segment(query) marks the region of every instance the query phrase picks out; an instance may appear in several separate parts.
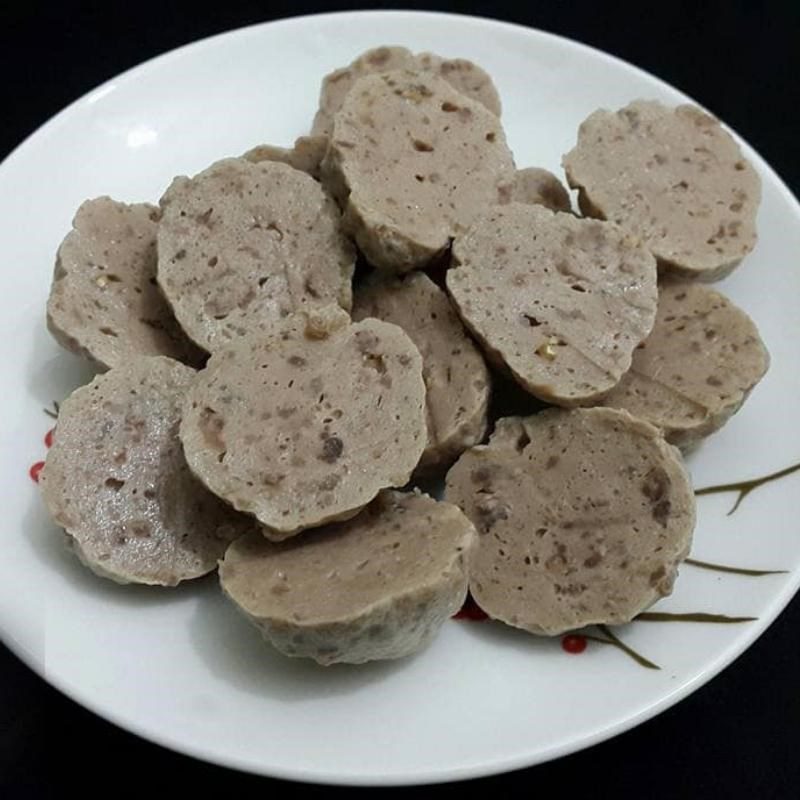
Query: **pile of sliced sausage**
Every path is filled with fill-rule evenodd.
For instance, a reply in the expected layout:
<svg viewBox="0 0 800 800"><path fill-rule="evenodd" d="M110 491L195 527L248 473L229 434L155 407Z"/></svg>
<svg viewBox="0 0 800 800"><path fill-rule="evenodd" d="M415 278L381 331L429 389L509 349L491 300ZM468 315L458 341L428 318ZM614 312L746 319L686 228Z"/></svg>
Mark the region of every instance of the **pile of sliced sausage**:
<svg viewBox="0 0 800 800"><path fill-rule="evenodd" d="M753 249L761 183L720 122L695 107L636 101L618 111L597 110L584 121L562 165L578 203L554 175L536 167L517 169L503 129L499 96L487 72L469 61L381 46L324 78L314 127L290 149L264 144L171 183L156 206L96 198L82 204L58 253L47 309L48 327L60 345L96 363L103 372L64 401L41 481L44 502L79 558L96 574L118 581L171 586L217 569L223 591L279 651L326 664L403 657L427 644L470 592L489 617L539 635L628 621L672 590L680 562L689 554L695 518L694 495L680 452L724 425L769 368L769 356L750 317L705 282L723 277ZM525 395L527 415L503 417L492 391L511 379ZM417 487L444 478L444 500L434 499Z"/></svg>

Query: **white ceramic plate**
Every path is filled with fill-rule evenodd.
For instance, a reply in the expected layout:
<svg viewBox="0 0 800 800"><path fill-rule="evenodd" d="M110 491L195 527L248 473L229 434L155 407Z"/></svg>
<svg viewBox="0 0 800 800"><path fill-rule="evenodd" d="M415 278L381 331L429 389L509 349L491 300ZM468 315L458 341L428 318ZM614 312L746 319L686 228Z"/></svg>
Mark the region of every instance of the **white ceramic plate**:
<svg viewBox="0 0 800 800"><path fill-rule="evenodd" d="M4 556L0 563L0 632L7 643L51 683L93 711L149 739L207 760L265 774L313 781L390 784L465 778L529 765L597 743L654 715L707 681L747 647L787 603L800 582L800 548L794 503L800 484L798 472L750 494L734 516L725 516L734 495L700 497L694 556L710 561L790 570L789 574L750 578L684 567L673 596L658 609L752 615L759 621L740 625L634 624L619 631L623 639L663 668L645 670L614 647L593 644L580 656L567 655L558 643L493 625L451 621L429 650L398 663L322 669L274 654L221 596L213 579L169 591L119 587L91 576L67 553L39 502L27 468L44 456L43 436L52 424L41 410L89 377L84 364L59 350L45 331L43 313L55 251L82 199L105 193L126 201L155 201L174 174L197 172L214 160L265 141L287 145L311 124L321 77L368 47L389 42L475 59L493 75L503 100L505 127L519 166L536 164L558 171L560 156L573 145L579 121L598 106L619 107L642 95L674 103L687 99L671 87L605 54L551 35L494 21L414 13L355 13L286 20L208 39L149 62L90 92L39 130L0 166L1 284L0 346L3 356L0 503L4 511ZM798 366L800 271L788 267L800 249L800 206L760 156L744 146L764 180L758 249L721 287L755 318L772 354L772 369L739 415L690 459L697 486L763 475L800 460L800 430L788 399L800 397Z"/></svg>

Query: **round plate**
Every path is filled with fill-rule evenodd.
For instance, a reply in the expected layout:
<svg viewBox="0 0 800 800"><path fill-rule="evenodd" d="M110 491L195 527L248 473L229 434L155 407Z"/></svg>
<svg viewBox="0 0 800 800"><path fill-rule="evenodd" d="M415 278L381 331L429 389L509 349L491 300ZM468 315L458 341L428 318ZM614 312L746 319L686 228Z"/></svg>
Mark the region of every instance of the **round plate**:
<svg viewBox="0 0 800 800"><path fill-rule="evenodd" d="M725 516L736 495L701 496L693 556L708 561L789 571L757 578L683 567L674 593L657 610L752 615L757 621L729 625L634 623L616 631L623 640L662 668L646 669L617 648L592 642L582 655L568 655L557 640L541 639L493 623L449 622L432 646L415 657L397 662L325 669L282 657L269 648L221 595L213 578L172 590L120 587L92 576L64 549L38 498L27 469L45 456L44 435L53 423L42 411L90 376L85 364L58 349L45 330L44 309L56 249L82 199L104 193L125 201L155 201L175 174L197 172L213 161L263 142L288 144L311 125L322 75L372 46L390 42L476 60L494 77L504 103L504 123L518 164L559 170L560 156L574 144L578 123L598 106L617 108L640 96L681 103L686 96L639 70L585 46L534 30L468 17L397 12L340 14L285 20L208 39L148 62L95 90L59 114L14 152L0 168L0 201L4 258L0 331L5 367L2 379L2 504L5 522L4 557L0 562L0 630L4 641L56 687L97 713L143 736L199 758L264 774L321 782L392 784L466 778L530 765L598 742L653 716L704 683L746 648L782 609L800 583L800 550L794 501L800 486L799 472L750 493L733 516ZM800 460L800 429L788 399L800 396L798 365L800 271L785 269L788 255L800 252L800 207L768 165L745 145L764 182L757 249L721 287L755 319L772 354L772 368L740 413L689 460L697 487L767 474Z"/></svg>

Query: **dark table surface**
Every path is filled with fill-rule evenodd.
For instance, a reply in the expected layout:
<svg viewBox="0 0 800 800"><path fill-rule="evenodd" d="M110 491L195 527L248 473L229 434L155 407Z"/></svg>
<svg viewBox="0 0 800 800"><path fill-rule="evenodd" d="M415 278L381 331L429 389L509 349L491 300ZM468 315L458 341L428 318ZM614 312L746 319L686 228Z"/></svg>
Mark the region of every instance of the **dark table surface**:
<svg viewBox="0 0 800 800"><path fill-rule="evenodd" d="M546 765L474 782L483 790L557 791L566 796L663 797L711 797L794 798L800 796L800 599L796 598L756 644L712 682L664 714L613 740ZM720 2L627 3L563 2L401 4L374 3L363 6L436 9L496 17L558 33L603 49L650 71L693 96L746 138L772 165L796 194L800 188L800 89L800 3ZM201 37L277 17L360 6L296 2L152 3L18 3L13 0L0 8L0 109L0 159L60 108L103 81L145 59ZM139 739L90 714L49 687L0 645L0 791L3 797L38 796L85 784L88 762L118 776L116 794L129 782L141 791L176 780L186 792L292 792L300 786L242 774L197 762ZM310 794L346 791L312 786Z"/></svg>

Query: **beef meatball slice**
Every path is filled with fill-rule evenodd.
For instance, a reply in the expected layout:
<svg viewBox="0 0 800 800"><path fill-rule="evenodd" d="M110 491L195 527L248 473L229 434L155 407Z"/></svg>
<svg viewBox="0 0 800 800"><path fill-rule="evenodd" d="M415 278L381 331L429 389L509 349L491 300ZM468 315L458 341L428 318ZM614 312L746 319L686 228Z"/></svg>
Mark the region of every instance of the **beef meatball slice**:
<svg viewBox="0 0 800 800"><path fill-rule="evenodd" d="M417 470L417 474L430 473L440 467L448 465L465 449L482 441L486 432L490 385L490 376L482 357L465 331L446 294L423 273L415 272L401 278L377 272L356 290L354 297L353 318L357 320L372 317L400 326L409 336L420 352L423 362L423 377L426 389L426 412L428 439Z"/></svg>
<svg viewBox="0 0 800 800"><path fill-rule="evenodd" d="M262 324L305 309L321 308L334 303L349 311L355 255L353 247L340 230L340 214L333 200L312 177L287 165L270 161L254 163L244 159L225 159L192 178L177 177L161 199L163 215L158 234L158 282L186 333L210 353Z"/></svg>
<svg viewBox="0 0 800 800"><path fill-rule="evenodd" d="M89 359L105 368L119 365L138 355L163 355L196 364L203 355L184 335L156 284L156 241L159 213L156 207L145 203L128 205L103 196L83 202L75 215L71 230L59 247L47 308L47 326L57 342L66 349Z"/></svg>
<svg viewBox="0 0 800 800"><path fill-rule="evenodd" d="M510 192L515 176L514 163L499 119L480 104L457 92L449 83L427 72L395 71L361 78L348 94L335 118L331 141L322 164L322 177L344 208L344 223L370 264L395 273L425 267L446 250L452 237L463 233L478 214Z"/></svg>
<svg viewBox="0 0 800 800"><path fill-rule="evenodd" d="M240 539L229 548L220 566L221 588L277 649L288 656L309 657L325 665L340 662L355 663L406 656L427 645L448 618L462 606L467 590L466 560L476 538L474 527L458 508L418 493L383 491L370 505L351 520L310 531L294 541L273 543L256 534Z"/></svg>
<svg viewBox="0 0 800 800"><path fill-rule="evenodd" d="M556 176L544 169L535 167L528 167L517 171L510 199L517 202L544 206L553 211L571 212L571 203L569 195L566 189Z"/></svg>
<svg viewBox="0 0 800 800"><path fill-rule="evenodd" d="M479 606L494 618L536 634L551 635L593 624L622 624L671 592L679 562L688 555L695 519L694 494L677 449L666 443L656 428L622 411L607 409L552 409L528 418L501 419L489 444L466 451L447 475L446 499L460 507L478 528L478 545L469 563L470 589Z"/></svg>
<svg viewBox="0 0 800 800"><path fill-rule="evenodd" d="M285 163L292 167L310 175L319 180L320 166L328 144L328 138L324 136L304 136L297 138L292 148L287 148L264 144L250 149L241 156L245 160L256 163L265 161Z"/></svg>
<svg viewBox="0 0 800 800"><path fill-rule="evenodd" d="M563 406L587 405L599 400L617 384L630 366L634 349L649 333L654 323L657 297L655 260L642 246L614 224L552 212L542 206L512 203L485 211L464 235L456 239L453 248L453 266L446 275L447 288L463 321L481 343L488 358L511 375L523 388L543 401Z"/></svg>
<svg viewBox="0 0 800 800"><path fill-rule="evenodd" d="M714 117L691 105L669 108L655 101L637 101L618 111L597 110L580 125L577 146L564 157L563 162L570 187L579 189L579 205L586 215L613 220L644 240L665 271L682 278L710 281L725 277L756 244L756 214L760 201L760 179L752 166L743 156L738 145Z"/></svg>
<svg viewBox="0 0 800 800"><path fill-rule="evenodd" d="M196 372L178 362L162 357L134 357L75 391L61 406L53 443L40 478L43 499L54 521L65 529L72 549L93 572L117 582L171 586L212 571L232 540L254 529L251 520L239 515L206 490L189 472L178 437L181 405Z"/></svg>
<svg viewBox="0 0 800 800"><path fill-rule="evenodd" d="M766 373L770 358L756 327L747 314L718 292L702 284L674 281L660 285L657 318L651 335L635 350L631 367L620 382L604 399L603 405L624 409L662 429L667 441L685 449L694 446L704 437L719 429L743 404L750 392Z"/></svg>
<svg viewBox="0 0 800 800"><path fill-rule="evenodd" d="M312 128L312 136L329 136L333 128L333 118L358 79L371 74L404 69L431 73L439 76L461 93L480 103L498 117L501 112L501 103L496 89L489 75L477 65L465 59L444 59L432 53L423 53L416 55L404 47L385 46L369 50L357 57L349 66L335 70L323 79L318 110Z"/></svg>
<svg viewBox="0 0 800 800"><path fill-rule="evenodd" d="M398 327L372 318L349 326L347 315L339 309L337 315L322 320L299 313L268 330L258 331L215 353L187 394L180 434L189 466L210 490L239 510L257 517L267 538L279 540L296 534L305 528L352 517L384 488L405 485L418 462L426 442L425 389L422 377L422 359L408 336Z"/></svg>

